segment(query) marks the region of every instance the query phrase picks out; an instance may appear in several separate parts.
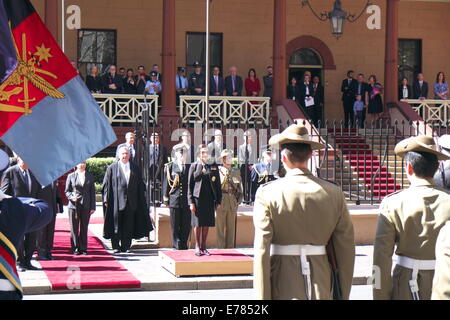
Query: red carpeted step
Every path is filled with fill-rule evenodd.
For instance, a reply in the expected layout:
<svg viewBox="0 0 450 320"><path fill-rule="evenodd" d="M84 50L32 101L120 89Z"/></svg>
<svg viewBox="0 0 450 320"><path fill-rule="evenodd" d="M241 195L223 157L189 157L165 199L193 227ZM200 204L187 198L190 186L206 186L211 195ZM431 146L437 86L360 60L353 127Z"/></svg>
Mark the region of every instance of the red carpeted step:
<svg viewBox="0 0 450 320"><path fill-rule="evenodd" d="M54 249L52 253L54 260L48 261L39 261L52 286L52 290L98 289L107 289L140 288L141 282L117 260L109 253L105 250L102 241L89 232L88 239L88 255L75 256L71 253L70 230L68 219L64 218L57 218L54 239Z"/></svg>
<svg viewBox="0 0 450 320"><path fill-rule="evenodd" d="M350 132L352 133L356 133L357 129L355 128L350 129L346 128L341 128L339 124L339 128L338 126L335 128L328 128L328 132L331 133L336 132L336 133L340 132L338 133L344 132L346 133Z"/></svg>
<svg viewBox="0 0 450 320"><path fill-rule="evenodd" d="M379 177L372 179L373 178L368 177L364 179L364 181L367 185L371 185L372 181L373 180L374 184L384 184L388 183L392 184L395 183L395 179L391 177L388 177L386 180L386 177L380 178Z"/></svg>
<svg viewBox="0 0 450 320"><path fill-rule="evenodd" d="M373 163L373 166L377 166L377 168L380 164L380 161L378 160L350 160L351 167L352 166L371 166Z"/></svg>
<svg viewBox="0 0 450 320"><path fill-rule="evenodd" d="M376 155L367 155L359 154L361 155L353 154L344 155L347 160L358 160L367 161L374 160L378 160L378 156Z"/></svg>
<svg viewBox="0 0 450 320"><path fill-rule="evenodd" d="M341 149L362 149L360 150L366 149L370 149L370 147L369 145L365 143L357 144L350 144L344 143L346 144L338 144L340 150Z"/></svg>
<svg viewBox="0 0 450 320"><path fill-rule="evenodd" d="M377 183L373 185L373 190L398 190L402 189L401 185L390 183L386 184L386 183Z"/></svg>
<svg viewBox="0 0 450 320"><path fill-rule="evenodd" d="M366 173L362 172L358 172L358 174L360 178L370 178L374 176L375 174L375 172L367 172L366 170ZM391 177L391 173L389 172L378 172L375 179L378 178L387 178Z"/></svg>
<svg viewBox="0 0 450 320"><path fill-rule="evenodd" d="M372 152L371 150L351 149L341 149L342 153L345 155L368 155L372 154Z"/></svg>
<svg viewBox="0 0 450 320"><path fill-rule="evenodd" d="M371 165L370 163L366 163L368 164L364 167L365 166L358 166L353 167L353 169L358 171L359 172L375 172L379 170L379 168L381 172L386 172L387 170L387 168L386 167L382 167L380 168L379 166Z"/></svg>
<svg viewBox="0 0 450 320"><path fill-rule="evenodd" d="M383 197L393 193L399 190L391 190L385 191L387 190L375 191L376 190L372 191L373 196L376 197Z"/></svg>
<svg viewBox="0 0 450 320"><path fill-rule="evenodd" d="M366 143L366 141L364 138L352 137L347 137L343 136L338 138L338 137L335 138L335 142L338 144L345 143Z"/></svg>

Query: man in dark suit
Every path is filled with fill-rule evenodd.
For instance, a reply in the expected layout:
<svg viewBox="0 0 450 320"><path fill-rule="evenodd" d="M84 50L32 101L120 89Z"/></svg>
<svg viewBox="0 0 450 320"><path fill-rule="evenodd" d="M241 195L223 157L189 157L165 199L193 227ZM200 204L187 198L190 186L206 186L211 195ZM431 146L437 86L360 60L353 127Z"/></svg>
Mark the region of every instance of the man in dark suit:
<svg viewBox="0 0 450 320"><path fill-rule="evenodd" d="M135 82L136 86L137 94L144 94L145 86L148 80L149 81L150 80L150 76L146 75L145 71L145 67L141 65L141 66L138 67L138 73L135 77Z"/></svg>
<svg viewBox="0 0 450 320"><path fill-rule="evenodd" d="M360 128L364 128L364 124L366 117L367 109L369 98L369 90L370 90L369 86L365 81L364 76L361 72L357 77L357 81L354 84L355 99L356 99L356 95L361 95L361 101L363 102L364 106L363 112L362 115L362 120L360 124Z"/></svg>
<svg viewBox="0 0 450 320"><path fill-rule="evenodd" d="M310 80L309 75L305 75L304 77L304 81L303 82L299 84L300 92L299 98L299 102L307 116L312 120L314 117L314 104L310 105L306 105L309 103L313 103L311 99L315 99L312 97L313 91L313 85Z"/></svg>
<svg viewBox="0 0 450 320"><path fill-rule="evenodd" d="M126 142L119 145L118 146L116 150L116 160L120 159L119 158L119 152L120 148L124 147L128 148L128 149L130 153L130 161L134 161L135 160L136 152L134 147L135 139L135 134L132 132L128 132L127 134L126 132L125 138Z"/></svg>
<svg viewBox="0 0 450 320"><path fill-rule="evenodd" d="M2 178L1 189L4 193L13 197L37 198L38 192L41 187L39 183L29 169L27 164L18 156L18 163L5 171ZM24 238L21 242L18 249L18 270L22 272L28 270L39 270L31 264L31 260L36 249L39 230L25 234Z"/></svg>
<svg viewBox="0 0 450 320"><path fill-rule="evenodd" d="M237 68L234 66L230 68L230 75L225 78L225 87L226 95L229 96L242 96L243 82L241 77L237 75Z"/></svg>
<svg viewBox="0 0 450 320"><path fill-rule="evenodd" d="M344 123L345 127L348 127L349 123L352 128L354 124L354 117L353 106L355 99L354 85L355 87L354 71L350 69L347 73L347 78L342 81L341 89L344 112Z"/></svg>
<svg viewBox="0 0 450 320"><path fill-rule="evenodd" d="M39 188L38 194L38 198L43 200L49 205L52 210L53 214L53 218L51 222L46 226L40 230L38 241L38 260L53 260L52 254L54 239L55 225L56 221L56 217L58 213L63 213L63 203L59 191L58 187L58 183L59 182L55 181L43 188Z"/></svg>
<svg viewBox="0 0 450 320"><path fill-rule="evenodd" d="M266 97L272 97L273 83L273 70L272 66L268 66L267 69L267 75L263 76L264 90L263 96Z"/></svg>
<svg viewBox="0 0 450 320"><path fill-rule="evenodd" d="M220 68L216 65L213 69L213 73L210 78L210 95L213 96L222 96L224 91L224 80L220 75Z"/></svg>
<svg viewBox="0 0 450 320"><path fill-rule="evenodd" d="M243 184L244 200L247 204L251 202L250 188L251 184L251 173L253 169L253 165L256 161L256 151L257 149L256 144L256 140L257 139L253 140L253 136L250 131L244 132L244 143L239 146L238 153L238 161L240 165L241 179Z"/></svg>
<svg viewBox="0 0 450 320"><path fill-rule="evenodd" d="M151 198L152 203L156 203L156 205L160 205L162 201L162 196L161 191L162 185L164 164L166 164L168 160L168 156L166 148L160 144L160 137L158 133L153 133L151 137L151 144L149 147L149 168L150 182L152 187Z"/></svg>
<svg viewBox="0 0 450 320"><path fill-rule="evenodd" d="M187 158L189 150L185 144L181 143L174 146L173 150L175 154L174 161L167 164L165 166L164 172L165 176L163 184L164 203L170 207L170 220L172 232L172 243L174 249L181 250L188 250L188 240L191 229L191 214L187 197L189 184L188 183L190 164L187 163Z"/></svg>
<svg viewBox="0 0 450 320"><path fill-rule="evenodd" d="M324 105L324 88L321 83L320 85L320 80L318 76L314 76L313 81L313 91L312 96L314 99L313 114L313 118L312 118L314 126L318 127L318 124L319 120L322 120L322 116ZM321 127L323 127L323 123L322 122Z"/></svg>
<svg viewBox="0 0 450 320"><path fill-rule="evenodd" d="M120 160L110 165L107 169L104 179L102 189L104 217L104 238L110 239L114 253L124 252L128 252L131 246L132 239L138 239L149 236L149 232L153 230L145 197L145 186L138 167L129 161L130 155L127 148L123 147L119 150Z"/></svg>
<svg viewBox="0 0 450 320"><path fill-rule="evenodd" d="M116 73L117 70L115 65L111 65L109 69L109 72L105 74L102 80L102 84L103 88L102 92L104 93L115 94L121 94L123 90L123 81L121 76Z"/></svg>
<svg viewBox="0 0 450 320"><path fill-rule="evenodd" d="M417 76L417 80L414 81L412 89L413 91L413 99L419 99L423 100L428 98L428 84L425 80L424 82L424 77L423 73L419 73Z"/></svg>

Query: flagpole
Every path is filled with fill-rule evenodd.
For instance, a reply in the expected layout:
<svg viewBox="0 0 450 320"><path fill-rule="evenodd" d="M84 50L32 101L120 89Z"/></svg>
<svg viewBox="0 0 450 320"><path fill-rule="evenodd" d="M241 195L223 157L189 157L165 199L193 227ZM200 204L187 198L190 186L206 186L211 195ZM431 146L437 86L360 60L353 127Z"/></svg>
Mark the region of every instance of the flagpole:
<svg viewBox="0 0 450 320"><path fill-rule="evenodd" d="M209 25L210 15L210 0L206 0L206 54L205 69L206 67L205 76L205 109L206 107L205 114L206 123L205 126L205 133L207 133L208 129L209 121L209 85L210 63L210 49L209 51L210 43ZM208 137L209 136L205 135L205 140L207 145L208 143Z"/></svg>
<svg viewBox="0 0 450 320"><path fill-rule="evenodd" d="M61 8L61 27L62 31L61 36L61 48L64 53L65 53L65 0L62 0Z"/></svg>

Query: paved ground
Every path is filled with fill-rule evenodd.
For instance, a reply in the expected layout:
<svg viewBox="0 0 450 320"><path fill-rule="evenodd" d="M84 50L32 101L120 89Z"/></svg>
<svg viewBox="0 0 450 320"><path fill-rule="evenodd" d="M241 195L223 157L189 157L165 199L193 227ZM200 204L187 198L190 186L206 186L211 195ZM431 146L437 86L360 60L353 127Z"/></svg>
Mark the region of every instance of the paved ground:
<svg viewBox="0 0 450 320"><path fill-rule="evenodd" d="M209 297L210 290L214 290L218 292L219 296L223 293L222 289L247 289L241 291L243 299L252 299L249 294L252 290L252 276L217 276L185 277L177 278L165 269L160 266L160 261L158 255L158 249L137 249L128 254L122 254L115 257L141 282L141 292L132 294L145 299L154 299L157 297L169 297L176 299L183 296L206 297L213 299L214 296ZM373 246L356 246L356 259L354 277L355 292L360 292L367 282L367 278L371 275L372 258ZM58 297L51 291L51 287L44 271L27 271L20 274L26 297L31 297L26 295L36 295L51 294L56 298ZM100 239L104 240L105 247L110 249L110 242L101 238L102 229L102 225L98 224L90 224L90 231L97 235ZM114 292L116 293L104 296L110 299L122 299L129 296L127 294ZM239 248L240 251L248 255L252 256L253 252L253 248ZM357 299L363 299L368 295L364 294L360 294ZM101 217L101 210L98 210L95 215ZM60 218L68 217L66 213L59 216ZM39 266L39 261L33 261L34 265ZM102 297L104 293L95 297L95 299ZM182 290L179 292L169 292L172 290ZM152 293L147 291L160 291L157 293ZM74 295L68 293L68 298ZM203 290L208 290L202 294ZM197 292L193 295L192 296L192 292Z"/></svg>

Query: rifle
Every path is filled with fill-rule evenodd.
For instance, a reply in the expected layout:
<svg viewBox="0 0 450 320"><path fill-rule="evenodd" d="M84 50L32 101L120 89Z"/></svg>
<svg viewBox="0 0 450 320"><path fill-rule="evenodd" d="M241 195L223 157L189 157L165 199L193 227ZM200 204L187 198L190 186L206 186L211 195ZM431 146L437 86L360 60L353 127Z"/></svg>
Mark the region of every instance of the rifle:
<svg viewBox="0 0 450 320"><path fill-rule="evenodd" d="M338 267L336 257L335 251L332 239L331 237L326 247L326 250L329 263L331 268L331 272L332 290L333 300L342 300L342 292L340 283Z"/></svg>

